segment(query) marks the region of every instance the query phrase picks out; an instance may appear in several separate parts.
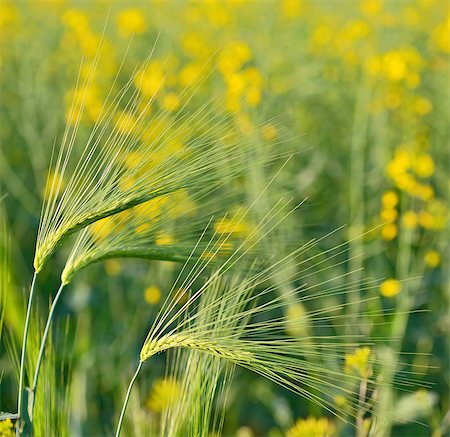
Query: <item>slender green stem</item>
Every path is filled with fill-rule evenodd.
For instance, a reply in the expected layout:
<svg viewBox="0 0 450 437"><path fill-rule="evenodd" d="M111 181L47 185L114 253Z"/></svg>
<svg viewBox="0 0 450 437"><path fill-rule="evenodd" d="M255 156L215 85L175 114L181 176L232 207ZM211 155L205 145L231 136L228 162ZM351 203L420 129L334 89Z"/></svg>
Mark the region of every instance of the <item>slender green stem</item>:
<svg viewBox="0 0 450 437"><path fill-rule="evenodd" d="M143 363L143 361L139 361L139 363L135 372L130 382L122 408L118 423L117 428L115 435L115 437L119 437L127 405L128 404L132 388L141 368Z"/></svg>
<svg viewBox="0 0 450 437"><path fill-rule="evenodd" d="M23 339L21 354L19 381L18 404L17 408L19 410L17 411L19 419L18 424L21 416L22 406L22 396L24 381L25 366L26 356L26 348L29 328L29 324L31 316L31 311L34 295L35 285L37 273L34 272L29 295L28 302L27 310L24 328ZM17 435L19 432L19 425L16 430Z"/></svg>
<svg viewBox="0 0 450 437"><path fill-rule="evenodd" d="M52 322L55 309L65 284L61 284L57 292L50 308L45 328L41 342L40 347L39 353L36 364L33 382L32 389L34 396L36 391L40 369L42 362L43 357L45 350L45 346Z"/></svg>

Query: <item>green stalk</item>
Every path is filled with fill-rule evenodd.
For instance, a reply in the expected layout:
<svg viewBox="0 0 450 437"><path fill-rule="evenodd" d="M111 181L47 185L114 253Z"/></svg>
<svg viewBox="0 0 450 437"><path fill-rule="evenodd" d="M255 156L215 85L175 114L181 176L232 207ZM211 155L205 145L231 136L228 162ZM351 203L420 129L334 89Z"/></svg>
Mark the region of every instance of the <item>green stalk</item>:
<svg viewBox="0 0 450 437"><path fill-rule="evenodd" d="M362 238L359 238L363 232L365 211L364 205L365 189L364 174L365 162L365 145L367 137L367 131L370 117L369 108L371 97L371 86L364 79L359 90L355 107L350 153L349 221L349 237L350 241L349 248L349 260L350 281L361 281L363 262L363 254L364 250ZM349 301L352 304L348 306L349 318L349 329L352 330L357 324L357 318L359 314L359 307L360 295L356 291L349 294Z"/></svg>
<svg viewBox="0 0 450 437"><path fill-rule="evenodd" d="M24 328L23 339L21 353L20 369L19 378L19 386L17 411L18 417L18 424L16 428L16 435L19 435L20 422L22 407L22 396L24 381L25 366L26 356L26 348L28 336L29 326L31 315L31 311L34 295L35 285L37 273L34 272L29 295L28 302L27 310Z"/></svg>
<svg viewBox="0 0 450 437"><path fill-rule="evenodd" d="M55 308L60 297L65 284L61 284L57 292L50 308L45 328L41 342L40 347L38 358L36 364L35 371L32 388L32 391L35 396L38 381L39 373L42 362L43 356L45 351L45 347L52 321ZM34 407L34 401L33 404Z"/></svg>
<svg viewBox="0 0 450 437"><path fill-rule="evenodd" d="M136 370L130 382L124 401L119 419L116 432L114 437L119 437L124 417L127 405L128 404L132 388L141 368L143 363L144 362L140 360Z"/></svg>
<svg viewBox="0 0 450 437"><path fill-rule="evenodd" d="M383 382L383 386L380 393L380 400L379 404L382 405L382 411L379 411L377 416L384 420L379 421L375 436L386 437L391 435L391 431L393 419L393 410L394 394L392 384L397 367L402 344L409 318L409 313L411 306L410 290L407 282L402 282L403 289L397 297L396 311L393 320L391 334L392 341L390 347L391 355L389 358L389 363L382 374ZM399 246L397 256L396 275L399 280L407 279L408 277L411 254L411 245L413 234L413 230L405 229L399 234Z"/></svg>

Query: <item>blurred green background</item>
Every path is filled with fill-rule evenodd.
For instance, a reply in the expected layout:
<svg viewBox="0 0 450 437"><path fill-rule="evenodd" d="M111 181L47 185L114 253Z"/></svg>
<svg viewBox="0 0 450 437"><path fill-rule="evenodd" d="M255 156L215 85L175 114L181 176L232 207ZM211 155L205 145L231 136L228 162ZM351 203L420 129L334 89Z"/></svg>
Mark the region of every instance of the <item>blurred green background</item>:
<svg viewBox="0 0 450 437"><path fill-rule="evenodd" d="M449 432L449 304L449 52L449 3L444 0L395 0L163 1L0 1L0 142L1 217L10 240L10 270L1 274L10 276L1 347L0 410L13 411L16 401L16 369L10 352L20 344L39 216L52 148L61 139L65 124L74 122L70 108L82 57L87 68L92 64L104 30L102 55L89 91L80 129L87 131L95 124L122 60L125 78L157 45L140 92L156 98L151 107L172 113L180 109L179 92L207 74L195 96L202 101L216 96L243 135L256 134L266 143L287 142L302 153L295 155L278 180L277 191L290 194L295 202L309 199L286 226L300 228L297 245L348 224L324 241L324 249L369 231L364 238L348 243L348 260L311 279L315 284L354 270L353 279L378 278L382 286L365 292L379 299L360 306L355 329L366 336L385 337L386 348L420 353L407 359L405 367L414 372L411 394L394 391L393 409L406 408L412 416L408 424L394 424L392 436L440 436ZM112 260L88 268L75 280L59 305L51 355L57 364L57 374L48 370L46 382L58 392L52 399L64 423L62 402L69 399L71 436L111 435L129 377L148 327L179 267L173 264L131 260ZM327 412L248 372L238 370L226 408L224 434L244 436L284 435L298 419L328 417ZM135 423L156 420L164 404L164 357L157 357L138 385L130 419ZM44 318L51 295L55 292L67 252L62 250L40 276L37 318ZM291 432L292 436L322 435L319 423L311 421ZM337 435L354 435L354 428L329 418ZM382 307L393 311L375 319L365 314ZM414 389L431 382L429 389Z"/></svg>

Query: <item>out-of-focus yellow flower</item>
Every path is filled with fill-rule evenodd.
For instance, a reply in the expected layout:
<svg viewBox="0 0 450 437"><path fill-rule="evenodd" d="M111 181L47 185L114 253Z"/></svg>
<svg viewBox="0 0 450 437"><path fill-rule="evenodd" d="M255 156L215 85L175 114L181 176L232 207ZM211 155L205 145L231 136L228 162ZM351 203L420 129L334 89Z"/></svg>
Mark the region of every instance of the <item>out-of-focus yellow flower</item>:
<svg viewBox="0 0 450 437"><path fill-rule="evenodd" d="M313 46L318 46L320 47L326 45L331 41L333 37L333 33L331 29L325 25L321 25L317 27L316 27L312 35L312 40Z"/></svg>
<svg viewBox="0 0 450 437"><path fill-rule="evenodd" d="M112 217L106 217L93 223L90 227L91 232L97 241L101 241L105 239L114 229L115 225L114 221Z"/></svg>
<svg viewBox="0 0 450 437"><path fill-rule="evenodd" d="M245 236L250 232L250 228L248 224L241 218L223 218L216 222L214 226L215 231L219 234L232 234L241 236Z"/></svg>
<svg viewBox="0 0 450 437"><path fill-rule="evenodd" d="M427 209L419 213L419 224L423 227L428 229L439 230L444 229L447 223L449 215L448 209L442 201L438 199L431 199L427 204Z"/></svg>
<svg viewBox="0 0 450 437"><path fill-rule="evenodd" d="M175 402L180 398L182 393L180 383L176 379L172 378L165 378L156 380L153 385L152 390L146 402L147 408L152 411L158 413L162 412L174 402Z"/></svg>
<svg viewBox="0 0 450 437"><path fill-rule="evenodd" d="M407 65L405 59L399 51L390 51L384 55L383 60L383 68L386 75L389 80L395 82L402 81L400 80L404 79L407 73Z"/></svg>
<svg viewBox="0 0 450 437"><path fill-rule="evenodd" d="M398 233L397 227L395 224L391 223L386 223L388 224L383 225L381 229L381 234L383 239L389 241L393 240L397 235Z"/></svg>
<svg viewBox="0 0 450 437"><path fill-rule="evenodd" d="M16 435L13 422L9 418L4 420L0 421L0 437L13 437Z"/></svg>
<svg viewBox="0 0 450 437"><path fill-rule="evenodd" d="M393 297L397 295L401 290L401 285L399 281L395 279L386 279L380 286L380 293L385 297Z"/></svg>
<svg viewBox="0 0 450 437"><path fill-rule="evenodd" d="M165 75L163 71L161 62L155 60L149 64L146 68L137 75L134 82L137 88L146 96L152 98L158 93L162 91L165 83Z"/></svg>
<svg viewBox="0 0 450 437"><path fill-rule="evenodd" d="M129 134L138 128L138 122L136 118L133 114L125 112L120 112L115 115L115 125L118 131L124 133Z"/></svg>
<svg viewBox="0 0 450 437"><path fill-rule="evenodd" d="M347 404L347 399L344 397L346 396L338 395L334 397L334 401L335 405L339 407L340 408L344 408Z"/></svg>
<svg viewBox="0 0 450 437"><path fill-rule="evenodd" d="M302 0L283 0L281 5L283 17L290 19L294 19L299 17L302 15L304 7L303 2Z"/></svg>
<svg viewBox="0 0 450 437"><path fill-rule="evenodd" d="M424 257L425 264L429 267L431 268L435 268L440 265L441 261L441 257L439 253L435 250L432 250L432 249L427 251Z"/></svg>
<svg viewBox="0 0 450 437"><path fill-rule="evenodd" d="M345 359L344 372L348 374L356 374L361 377L365 378L369 377L371 373L371 369L369 363L371 355L371 349L368 347L358 347L353 353L345 355Z"/></svg>
<svg viewBox="0 0 450 437"><path fill-rule="evenodd" d="M419 184L416 188L414 193L416 197L417 197L423 200L423 201L427 201L431 200L434 196L434 192L433 188L429 185L423 185Z"/></svg>
<svg viewBox="0 0 450 437"><path fill-rule="evenodd" d="M172 237L169 235L164 233L160 233L155 240L155 244L158 245L164 246L172 244L174 241L173 237Z"/></svg>
<svg viewBox="0 0 450 437"><path fill-rule="evenodd" d="M116 16L116 21L119 32L123 37L128 37L134 34L139 34L144 33L147 29L147 25L145 17L142 11L136 8L131 8L120 11Z"/></svg>
<svg viewBox="0 0 450 437"><path fill-rule="evenodd" d="M402 17L406 24L407 25L413 27L417 25L420 21L420 13L418 9L411 5L412 6L406 6L402 11Z"/></svg>
<svg viewBox="0 0 450 437"><path fill-rule="evenodd" d="M407 76L405 81L407 86L412 89L414 89L418 87L420 85L421 81L420 75L416 73L409 73Z"/></svg>
<svg viewBox="0 0 450 437"><path fill-rule="evenodd" d="M110 260L106 260L104 265L106 272L109 276L117 276L122 270L121 262L116 259L108 259Z"/></svg>
<svg viewBox="0 0 450 437"><path fill-rule="evenodd" d="M203 59L207 57L210 51L210 50L207 44L207 38L199 32L188 32L183 35L181 42L183 50L186 54L190 55L198 59Z"/></svg>
<svg viewBox="0 0 450 437"><path fill-rule="evenodd" d="M374 56L369 57L365 63L365 69L368 74L372 76L377 76L381 70L382 60L379 56L376 55Z"/></svg>
<svg viewBox="0 0 450 437"><path fill-rule="evenodd" d="M415 156L412 164L412 168L414 172L418 177L425 178L432 176L435 170L435 165L433 160L430 154L422 153Z"/></svg>
<svg viewBox="0 0 450 437"><path fill-rule="evenodd" d="M249 47L246 43L239 41L235 41L228 44L222 51L219 57L218 66L219 71L226 76L235 72L239 70L244 64L250 60L252 55Z"/></svg>
<svg viewBox="0 0 450 437"><path fill-rule="evenodd" d="M144 291L144 298L147 303L152 305L156 304L160 301L161 297L161 291L158 287L154 286L148 286Z"/></svg>
<svg viewBox="0 0 450 437"><path fill-rule="evenodd" d="M449 13L445 21L434 28L431 35L431 43L439 50L445 53L450 53L450 34L449 30L450 26L450 15Z"/></svg>
<svg viewBox="0 0 450 437"><path fill-rule="evenodd" d="M200 78L202 71L203 66L195 63L191 63L183 66L179 73L179 81L181 86L186 87L190 86L197 82Z"/></svg>
<svg viewBox="0 0 450 437"><path fill-rule="evenodd" d="M398 203L399 199L397 193L394 191L390 190L385 192L384 191L382 198L382 203L383 207L388 209L395 208Z"/></svg>
<svg viewBox="0 0 450 437"><path fill-rule="evenodd" d="M51 170L48 175L47 179L46 184L43 191L43 197L48 200L52 194L54 195L64 189L66 184L63 175L53 170Z"/></svg>
<svg viewBox="0 0 450 437"><path fill-rule="evenodd" d="M269 141L273 140L274 139L278 136L278 132L276 128L273 124L268 123L268 124L263 125L261 129L261 134L264 140Z"/></svg>
<svg viewBox="0 0 450 437"><path fill-rule="evenodd" d="M16 7L13 2L3 2L1 6L0 23L0 30L2 33L9 27L11 27L18 22L19 15Z"/></svg>
<svg viewBox="0 0 450 437"><path fill-rule="evenodd" d="M398 214L398 211L394 208L384 208L386 209L382 209L380 216L382 220L386 221L390 221L388 222L395 220Z"/></svg>
<svg viewBox="0 0 450 437"><path fill-rule="evenodd" d="M298 337L307 336L309 329L308 314L306 309L303 304L299 303L294 303L289 305L286 311L286 329L289 334Z"/></svg>
<svg viewBox="0 0 450 437"><path fill-rule="evenodd" d="M161 105L166 111L173 112L180 108L180 100L177 94L172 92L167 94L163 97L162 103Z"/></svg>
<svg viewBox="0 0 450 437"><path fill-rule="evenodd" d="M418 219L417 214L413 211L406 211L402 216L402 223L405 228L410 229L414 229L416 228L418 223Z"/></svg>
<svg viewBox="0 0 450 437"><path fill-rule="evenodd" d="M88 17L85 13L78 9L73 8L66 11L62 16L62 21L66 26L70 28L74 31L78 33L84 32L89 26L89 22Z"/></svg>
<svg viewBox="0 0 450 437"><path fill-rule="evenodd" d="M325 417L317 418L313 417L309 417L306 419L298 419L293 427L288 430L286 434L287 437L334 437L336 430L335 425L329 419Z"/></svg>
<svg viewBox="0 0 450 437"><path fill-rule="evenodd" d="M415 101L413 106L416 113L420 115L425 115L431 112L433 108L431 102L427 99L423 97L418 97Z"/></svg>
<svg viewBox="0 0 450 437"><path fill-rule="evenodd" d="M377 15L382 11L383 5L383 0L365 0L361 2L361 6L360 7L363 14L369 17L372 17Z"/></svg>

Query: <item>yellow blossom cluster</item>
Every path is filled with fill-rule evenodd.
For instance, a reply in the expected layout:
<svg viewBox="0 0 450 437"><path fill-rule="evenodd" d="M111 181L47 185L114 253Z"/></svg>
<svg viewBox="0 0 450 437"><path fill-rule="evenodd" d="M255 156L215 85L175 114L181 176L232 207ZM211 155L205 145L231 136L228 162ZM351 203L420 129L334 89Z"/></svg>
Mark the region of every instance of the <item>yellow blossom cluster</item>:
<svg viewBox="0 0 450 437"><path fill-rule="evenodd" d="M252 59L252 54L248 45L241 41L235 41L230 43L221 51L218 62L218 69L222 74L226 84L226 106L229 112L235 113L240 112L243 108L243 104L249 107L254 107L259 105L261 101L262 95L263 77L256 67L250 64Z"/></svg>
<svg viewBox="0 0 450 437"><path fill-rule="evenodd" d="M312 416L305 419L298 419L293 427L292 427L286 432L287 437L332 437L336 435L336 428L332 421L325 417L321 417L317 418Z"/></svg>
<svg viewBox="0 0 450 437"><path fill-rule="evenodd" d="M162 412L174 402L175 402L180 398L181 394L181 385L176 379L172 378L166 378L162 379L159 379L154 382L152 389L146 401L146 405L149 410L158 413Z"/></svg>
<svg viewBox="0 0 450 437"><path fill-rule="evenodd" d="M367 378L371 376L372 372L371 363L370 361L372 352L369 347L358 347L353 353L345 355L345 364L344 369L345 373L350 374L355 374L362 378Z"/></svg>
<svg viewBox="0 0 450 437"><path fill-rule="evenodd" d="M443 202L436 195L433 187L429 180L435 172L435 164L431 155L426 152L412 152L412 147L400 146L395 151L393 157L386 166L386 176L394 183L396 190L387 190L382 196L380 218L384 224L381 229L382 238L389 241L394 239L398 233L399 224L406 229L414 230L419 226L425 229L440 230L444 228L448 217L448 212ZM407 209L399 212L399 200L400 194L414 200L415 209Z"/></svg>
<svg viewBox="0 0 450 437"><path fill-rule="evenodd" d="M66 96L66 121L73 126L82 121L86 120L92 123L98 121L102 114L104 96L102 92L103 87L108 88L109 83L104 79L113 77L117 69L113 48L104 37L92 30L88 14L79 9L74 8L66 10L62 15L61 19L65 32L60 46L63 51L73 52L79 49L84 58L80 71L80 82L78 87L70 90ZM102 60L101 66L96 64L96 54L101 52Z"/></svg>

